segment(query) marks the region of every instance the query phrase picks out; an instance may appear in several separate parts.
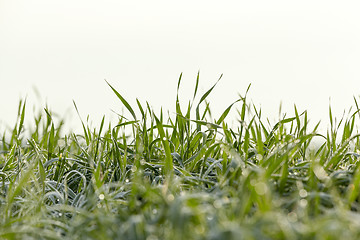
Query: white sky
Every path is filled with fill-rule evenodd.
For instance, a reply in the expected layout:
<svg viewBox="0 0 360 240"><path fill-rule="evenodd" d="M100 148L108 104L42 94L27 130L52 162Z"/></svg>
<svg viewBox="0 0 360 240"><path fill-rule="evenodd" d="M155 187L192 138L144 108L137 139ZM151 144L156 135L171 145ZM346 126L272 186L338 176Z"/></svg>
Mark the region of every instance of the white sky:
<svg viewBox="0 0 360 240"><path fill-rule="evenodd" d="M334 109L334 114L340 117L343 111L353 105L353 96L360 96L360 3L356 1L292 1L288 0L236 1L184 0L180 1L60 0L0 0L0 122L14 124L19 98L28 96L28 114L32 113L32 106L44 107L46 103L57 113L74 112L72 100L76 102L83 118L89 115L96 123L104 114L111 115L110 108L120 113L124 108L103 79L108 81L136 108L136 97L143 103L147 101L157 109L161 106L173 113L178 77L182 71L184 76L180 94L185 103L190 99L194 88L197 71L200 70L200 93L203 93L215 83L222 72L223 77L209 98L216 117L252 83L249 96L263 111L263 115L276 119L279 105L283 101L283 109L292 116L294 102L300 111L309 110L309 118L315 122L321 120L327 122L329 98ZM71 127L78 127L80 122L74 113ZM32 86L37 87L42 99L37 99Z"/></svg>

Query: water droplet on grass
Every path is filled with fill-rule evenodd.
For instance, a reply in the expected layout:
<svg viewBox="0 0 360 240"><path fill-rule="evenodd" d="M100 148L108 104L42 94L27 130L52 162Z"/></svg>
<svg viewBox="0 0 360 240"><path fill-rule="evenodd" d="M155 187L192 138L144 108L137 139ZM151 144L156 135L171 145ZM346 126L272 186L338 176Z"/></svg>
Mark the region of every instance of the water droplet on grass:
<svg viewBox="0 0 360 240"><path fill-rule="evenodd" d="M220 200L215 200L213 204L215 208L221 208L222 204Z"/></svg>
<svg viewBox="0 0 360 240"><path fill-rule="evenodd" d="M293 222L297 222L298 218L296 213L294 212L290 212L287 217L288 217L288 219L289 221L295 223Z"/></svg>
<svg viewBox="0 0 360 240"><path fill-rule="evenodd" d="M260 182L258 183L254 186L255 188L255 192L256 190L257 194L262 195L266 194L268 190L267 186L264 182Z"/></svg>
<svg viewBox="0 0 360 240"><path fill-rule="evenodd" d="M299 201L299 205L304 208L307 206L308 202L306 199L302 199Z"/></svg>
<svg viewBox="0 0 360 240"><path fill-rule="evenodd" d="M104 200L105 197L104 194L100 194L99 197L100 200Z"/></svg>
<svg viewBox="0 0 360 240"><path fill-rule="evenodd" d="M299 196L302 198L308 197L307 196L308 194L306 190L305 189L301 189L299 192Z"/></svg>
<svg viewBox="0 0 360 240"><path fill-rule="evenodd" d="M170 194L167 196L168 201L173 201L175 199L174 195Z"/></svg>

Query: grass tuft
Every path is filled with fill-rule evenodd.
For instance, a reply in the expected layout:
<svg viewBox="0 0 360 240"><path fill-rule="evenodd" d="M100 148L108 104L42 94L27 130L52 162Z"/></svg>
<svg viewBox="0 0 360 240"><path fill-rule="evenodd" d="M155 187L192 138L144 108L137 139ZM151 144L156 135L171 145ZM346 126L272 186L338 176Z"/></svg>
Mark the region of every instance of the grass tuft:
<svg viewBox="0 0 360 240"><path fill-rule="evenodd" d="M197 100L197 96L200 77L198 72L193 97L187 106L180 106L179 93L182 75L178 79L174 118L166 116L162 110L157 115L147 102L143 104L136 98L136 106L131 106L116 89L106 82L112 91L131 115L131 120L119 115L117 124L106 123L104 115L98 128L90 128L82 120L83 134L63 134L63 120L56 121L57 116L46 108L34 118L33 127L26 128L27 120L25 116L26 100L20 100L17 120L14 128L0 135L0 239L341 239L359 239L360 235L360 135L357 128L360 115L357 99L354 98L356 110L336 121L329 106L329 130L324 134L318 132L319 123L310 129L307 111L301 112L294 105L294 115L283 117L273 124L263 118L261 110L247 102L248 87L244 95L230 104L216 120L212 120L210 104L206 100L220 79ZM231 128L226 121L229 112L236 108L238 113L237 126Z"/></svg>

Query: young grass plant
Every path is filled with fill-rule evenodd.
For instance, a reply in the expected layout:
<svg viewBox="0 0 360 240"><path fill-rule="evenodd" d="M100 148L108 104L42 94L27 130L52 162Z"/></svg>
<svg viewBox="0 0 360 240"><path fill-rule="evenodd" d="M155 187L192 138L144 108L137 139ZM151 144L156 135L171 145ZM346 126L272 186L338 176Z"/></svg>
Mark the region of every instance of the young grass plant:
<svg viewBox="0 0 360 240"><path fill-rule="evenodd" d="M116 125L106 124L104 116L98 128L92 128L82 121L83 134L63 134L63 120L55 121L56 115L46 108L35 118L33 127L26 128L25 101L20 101L16 126L1 136L0 167L0 239L337 239L341 238L356 239L360 238L360 199L359 136L357 125L360 116L357 98L355 102L356 111L336 122L329 107L330 128L326 134L317 133L319 124L310 130L307 111L300 113L295 105L293 116L281 118L274 124L263 118L261 110L247 102L248 88L243 96L231 103L216 120L212 120L210 103L206 100L222 77L205 93L197 98L200 76L198 72L195 84L193 97L186 106L180 106L179 94L182 78L181 74L178 82L174 117L165 116L162 110L156 114L148 103L144 104L136 98L136 106L132 106L111 84L107 83L113 93L130 114L130 118L119 115ZM238 107L238 126L230 127L225 121L231 109ZM324 140L319 144L313 144L316 138Z"/></svg>

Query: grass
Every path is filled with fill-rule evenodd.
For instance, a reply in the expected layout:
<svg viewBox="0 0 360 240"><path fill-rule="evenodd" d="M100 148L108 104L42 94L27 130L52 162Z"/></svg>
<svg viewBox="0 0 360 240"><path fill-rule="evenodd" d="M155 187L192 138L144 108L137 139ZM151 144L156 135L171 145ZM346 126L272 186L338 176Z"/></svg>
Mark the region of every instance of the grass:
<svg viewBox="0 0 360 240"><path fill-rule="evenodd" d="M299 113L295 105L292 117L284 117L274 124L264 120L259 109L247 102L247 92L233 103L215 120L211 120L210 102L205 101L217 83L202 95L198 96L199 75L196 81L193 97L187 106L180 106L178 93L176 97L176 115L172 118L161 112L156 114L147 102L143 104L136 98L136 106L131 106L116 89L108 83L111 90L128 112L128 116L119 116L117 124L105 123L104 117L98 128L91 128L82 122L83 134L63 134L63 121L55 119L54 114L46 109L36 117L29 128L25 128L25 101L20 101L17 121L14 128L0 135L0 239L241 239L360 239L360 170L359 153L360 145L357 124L360 116L358 103L354 98L356 110L337 123L329 107L330 126L326 134L317 133L318 125L310 129L307 111ZM225 120L231 109L238 111L238 125L230 128ZM177 89L182 85L180 76Z"/></svg>

